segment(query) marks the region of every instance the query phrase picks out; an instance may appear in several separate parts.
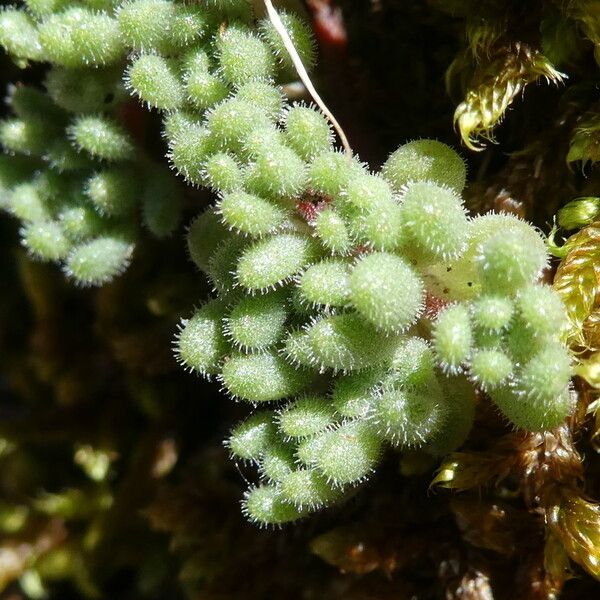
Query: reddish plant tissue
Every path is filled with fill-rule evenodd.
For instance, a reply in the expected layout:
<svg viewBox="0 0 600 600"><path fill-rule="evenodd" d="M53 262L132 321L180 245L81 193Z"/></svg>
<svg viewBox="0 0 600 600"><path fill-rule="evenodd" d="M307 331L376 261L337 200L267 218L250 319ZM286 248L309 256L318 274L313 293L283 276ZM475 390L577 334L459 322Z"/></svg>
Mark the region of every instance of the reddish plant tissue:
<svg viewBox="0 0 600 600"><path fill-rule="evenodd" d="M305 196L297 202L297 209L300 214L309 224L313 222L320 211L331 202L329 199L325 199L321 197L315 196L316 197Z"/></svg>
<svg viewBox="0 0 600 600"><path fill-rule="evenodd" d="M347 33L345 27L341 8L335 6L331 0L309 0L308 4L313 16L313 28L319 43L325 46L330 46L344 48L347 44Z"/></svg>
<svg viewBox="0 0 600 600"><path fill-rule="evenodd" d="M425 318L432 320L432 321L436 319L441 310L447 306L449 302L439 297L427 292L425 300Z"/></svg>

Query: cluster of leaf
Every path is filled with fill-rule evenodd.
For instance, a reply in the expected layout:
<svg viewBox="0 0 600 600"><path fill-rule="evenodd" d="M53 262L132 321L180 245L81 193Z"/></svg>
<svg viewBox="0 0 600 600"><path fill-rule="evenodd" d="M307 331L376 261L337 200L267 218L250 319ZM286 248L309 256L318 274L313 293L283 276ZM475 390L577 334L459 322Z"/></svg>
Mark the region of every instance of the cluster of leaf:
<svg viewBox="0 0 600 600"><path fill-rule="evenodd" d="M236 127L230 113L245 109L250 120L262 116L262 107L278 114L283 97L277 89L258 82L273 79L283 46L268 26L262 26L264 42L247 27L251 14L247 1L216 2L204 7L173 3L168 0L83 5L60 2L28 2L24 8L8 7L0 13L0 43L21 66L41 60L52 63L43 80L44 91L29 86L13 85L7 100L14 115L0 123L0 144L7 155L0 165L1 207L22 221L21 240L35 259L61 263L66 274L82 285L102 285L127 268L134 250L139 220L159 239L175 230L181 217L182 191L167 169L149 158L136 130L136 115L127 102L127 87L150 106L169 112L165 125L172 162L188 181L199 184L201 160L209 146L201 123L206 109L235 94L236 102L227 104L211 120L227 128ZM305 46L305 61L312 62L312 41L302 23L291 16L287 20L297 44ZM217 130L212 136L211 147L215 150L233 132ZM227 31L217 31L223 21L232 21ZM289 65L283 57L280 70L289 72ZM215 157L215 170L221 171L219 157Z"/></svg>
<svg viewBox="0 0 600 600"><path fill-rule="evenodd" d="M299 154L315 137L321 117L309 108L291 107L284 128L231 187L221 188L217 207L202 214L190 227L187 244L194 262L207 273L218 295L183 323L175 348L182 365L209 377L216 374L228 395L258 405L286 400L274 410L259 411L235 428L227 442L234 458L255 462L265 483L249 491L243 505L251 519L263 524L291 521L325 505L339 502L377 467L385 443L401 449L423 447L433 455L443 455L463 442L471 427L474 411L473 392L464 375L478 388L489 392L503 414L519 427L538 431L559 425L572 410L570 358L560 338L565 309L551 288L537 283L548 260L544 241L530 225L512 216L492 214L468 219L460 196L465 180L465 167L458 154L439 142L424 140L408 143L392 154L379 175L371 174L349 156L330 150L326 122L321 122L323 144L301 161ZM306 140L293 127L301 113L315 122Z"/></svg>
<svg viewBox="0 0 600 600"><path fill-rule="evenodd" d="M178 226L181 210L182 191L167 169L148 157L135 136L135 116L128 104L122 76L127 49L115 19L96 7L71 7L50 3L31 3L26 9L6 8L0 15L0 42L16 61L51 61L43 82L44 90L20 84L11 87L7 101L14 115L0 123L0 142L6 154L0 166L2 208L20 220L22 243L36 260L59 262L67 275L81 285L102 285L124 270L130 261L138 235L140 221L159 239L169 234Z"/></svg>

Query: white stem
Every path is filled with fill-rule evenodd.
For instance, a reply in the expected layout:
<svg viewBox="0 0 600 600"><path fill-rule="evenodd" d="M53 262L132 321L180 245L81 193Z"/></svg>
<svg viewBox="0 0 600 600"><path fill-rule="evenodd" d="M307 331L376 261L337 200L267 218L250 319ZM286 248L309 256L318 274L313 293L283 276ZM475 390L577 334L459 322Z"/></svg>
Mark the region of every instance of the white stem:
<svg viewBox="0 0 600 600"><path fill-rule="evenodd" d="M295 68L301 80L310 94L314 101L332 124L340 139L345 151L349 157L352 157L352 150L345 134L341 126L319 95L314 86L290 37L279 15L273 5L271 0L263 0L270 20L283 42L285 47L289 53Z"/></svg>

